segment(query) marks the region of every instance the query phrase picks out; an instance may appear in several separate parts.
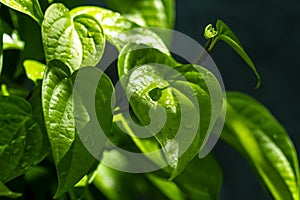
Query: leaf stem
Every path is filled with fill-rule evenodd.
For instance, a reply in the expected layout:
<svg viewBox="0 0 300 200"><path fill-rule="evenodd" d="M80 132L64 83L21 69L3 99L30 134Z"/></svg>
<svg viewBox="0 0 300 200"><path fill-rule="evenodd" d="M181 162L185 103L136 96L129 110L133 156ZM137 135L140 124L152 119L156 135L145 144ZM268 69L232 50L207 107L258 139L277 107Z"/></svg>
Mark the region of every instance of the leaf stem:
<svg viewBox="0 0 300 200"><path fill-rule="evenodd" d="M211 39L208 39L205 45L203 50L202 50L200 54L194 63L195 64L201 64L206 58L208 54L210 54L213 49L213 46L214 48L216 42L214 41L217 39L213 38L209 38Z"/></svg>

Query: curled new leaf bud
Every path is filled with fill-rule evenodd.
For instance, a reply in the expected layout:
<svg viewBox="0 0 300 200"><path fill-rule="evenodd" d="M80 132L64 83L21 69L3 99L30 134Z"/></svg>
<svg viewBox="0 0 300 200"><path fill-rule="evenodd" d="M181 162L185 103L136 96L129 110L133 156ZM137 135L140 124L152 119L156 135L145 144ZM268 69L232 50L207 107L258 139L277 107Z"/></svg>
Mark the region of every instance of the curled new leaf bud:
<svg viewBox="0 0 300 200"><path fill-rule="evenodd" d="M205 27L204 36L207 40L208 39L215 37L218 33L218 31L216 31L212 24L210 24Z"/></svg>

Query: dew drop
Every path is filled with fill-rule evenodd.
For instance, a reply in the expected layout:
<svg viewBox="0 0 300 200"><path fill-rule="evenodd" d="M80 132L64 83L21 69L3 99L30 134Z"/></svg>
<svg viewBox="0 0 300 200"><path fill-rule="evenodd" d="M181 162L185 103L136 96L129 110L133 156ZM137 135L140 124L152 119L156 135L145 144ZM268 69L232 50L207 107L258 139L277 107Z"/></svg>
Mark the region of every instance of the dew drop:
<svg viewBox="0 0 300 200"><path fill-rule="evenodd" d="M69 114L68 113L67 117L69 120L73 117Z"/></svg>
<svg viewBox="0 0 300 200"><path fill-rule="evenodd" d="M21 165L22 168L26 168L28 166L28 162L23 162Z"/></svg>
<svg viewBox="0 0 300 200"><path fill-rule="evenodd" d="M91 147L94 147L95 145L95 140L91 140L91 144L90 142Z"/></svg>
<svg viewBox="0 0 300 200"><path fill-rule="evenodd" d="M278 139L278 135L276 134L274 134L273 137L274 139Z"/></svg>
<svg viewBox="0 0 300 200"><path fill-rule="evenodd" d="M37 151L32 155L35 157L39 156L39 152Z"/></svg>
<svg viewBox="0 0 300 200"><path fill-rule="evenodd" d="M31 148L31 145L27 145L25 149L28 150Z"/></svg>
<svg viewBox="0 0 300 200"><path fill-rule="evenodd" d="M185 122L184 125L185 128L190 129L194 127L195 122L196 121L192 119L190 120Z"/></svg>
<svg viewBox="0 0 300 200"><path fill-rule="evenodd" d="M21 150L18 148L14 148L16 149L13 149L12 153L15 154L16 154Z"/></svg>
<svg viewBox="0 0 300 200"><path fill-rule="evenodd" d="M87 137L86 135L83 139L83 143L87 143L89 139L88 135Z"/></svg>
<svg viewBox="0 0 300 200"><path fill-rule="evenodd" d="M93 33L89 32L88 33L88 37L93 37Z"/></svg>

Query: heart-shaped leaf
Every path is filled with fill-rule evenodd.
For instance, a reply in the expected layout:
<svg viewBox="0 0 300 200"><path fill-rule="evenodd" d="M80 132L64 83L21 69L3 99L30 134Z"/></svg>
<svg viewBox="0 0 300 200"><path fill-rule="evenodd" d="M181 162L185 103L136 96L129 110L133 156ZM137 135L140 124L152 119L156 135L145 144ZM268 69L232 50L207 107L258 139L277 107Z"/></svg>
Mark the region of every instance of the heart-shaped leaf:
<svg viewBox="0 0 300 200"><path fill-rule="evenodd" d="M152 130L153 134L162 147L171 168L170 175L171 179L177 176L200 150L208 135L209 126L212 121L211 92L208 88L212 86L214 95L219 97L220 104L222 95L220 87L215 77L207 70L198 66L188 65L171 67L161 64L169 64L173 66L178 63L168 56L155 49L145 48L143 46L139 49L133 48L133 51L128 51L120 56L118 64L119 70L123 79L121 81L125 89L134 112L143 125ZM165 114L159 111L163 107ZM149 117L149 112L156 113ZM155 127L149 127L150 122ZM166 117L164 122L163 116Z"/></svg>
<svg viewBox="0 0 300 200"><path fill-rule="evenodd" d="M24 173L44 159L48 152L48 145L46 135L43 131L43 127L36 120L33 114L31 105L27 101L22 98L14 96L0 96L0 124L1 122L0 131L0 167L1 165L0 178L0 182L6 182Z"/></svg>
<svg viewBox="0 0 300 200"><path fill-rule="evenodd" d="M91 130L89 125L95 121L101 125L104 131L110 130L112 117L107 110L111 111L111 102L113 87L108 77L103 75L99 82L93 82L93 89L96 85L96 96L86 95L86 101L82 104L78 104L83 96L77 96L75 100L73 94L74 83L80 70L75 72L71 75L69 68L60 61L54 60L49 62L44 76L42 90L42 99L45 122L48 135L52 149L52 153L58 174L59 184L55 197L58 197L70 189L85 175L94 167L97 161L86 148L82 141L82 137L78 135L77 130L87 135L91 135L95 129ZM88 76L84 76L85 80L89 80L94 75L98 76L97 71L92 71ZM87 100L93 100L93 98L98 99L93 106L86 103ZM97 69L88 67L81 70ZM86 91L90 91L90 88L83 87ZM95 112L95 107L100 108ZM77 90L78 94L84 94ZM78 81L84 83L82 79ZM95 140L93 145L95 147ZM80 121L78 124L76 121Z"/></svg>
<svg viewBox="0 0 300 200"><path fill-rule="evenodd" d="M60 60L69 66L73 71L83 66L95 66L99 62L104 51L105 43L104 35L100 24L91 16L82 15L72 16L67 8L62 4L52 4L46 11L44 20L42 24L42 35L45 54L47 63L55 59Z"/></svg>

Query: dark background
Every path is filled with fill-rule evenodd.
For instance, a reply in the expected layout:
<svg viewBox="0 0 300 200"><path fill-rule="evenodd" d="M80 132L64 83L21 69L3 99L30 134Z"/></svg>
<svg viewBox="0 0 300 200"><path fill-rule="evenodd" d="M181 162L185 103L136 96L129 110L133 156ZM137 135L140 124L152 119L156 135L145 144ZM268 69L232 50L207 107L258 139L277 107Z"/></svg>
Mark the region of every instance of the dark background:
<svg viewBox="0 0 300 200"><path fill-rule="evenodd" d="M242 44L256 65L262 78L262 86L257 90L252 89L256 82L255 77L245 63L226 44L219 42L213 52L212 56L218 67L221 73L227 90L237 90L250 94L267 106L273 114L287 130L295 144L298 152L300 148L299 122L300 100L299 89L300 55L300 1L292 0L283 1L275 0L208 0L204 1L194 0L177 0L177 9L176 30L177 30L190 36L204 45L205 41L202 33L205 26L210 23L215 24L217 19L222 19L228 24L240 40ZM223 170L224 178L221 200L259 200L272 199L265 190L261 186L255 175L245 161L234 151L222 142L219 142L214 150Z"/></svg>
<svg viewBox="0 0 300 200"><path fill-rule="evenodd" d="M287 130L295 144L298 150L300 147L300 136L298 130L298 124L300 117L298 116L300 99L298 81L300 69L299 65L300 61L299 49L300 43L300 0L288 0L284 1L274 0L190 0L177 0L176 14L177 14L175 29L189 36L204 45L203 29L207 24L211 23L215 24L217 19L222 19L227 23L238 37L246 50L255 63L262 78L262 86L257 90L253 89L256 83L256 79L253 73L242 60L232 49L223 43L219 42L213 52L212 56L218 67L222 75L227 90L235 90L244 92L253 96L269 108L273 114ZM217 157L223 170L224 176L224 181L220 200L263 200L272 199L266 189L262 188L259 181L253 172L244 160L234 151L225 144L220 141L214 150ZM104 5L101 2L94 0L84 1L88 4Z"/></svg>

